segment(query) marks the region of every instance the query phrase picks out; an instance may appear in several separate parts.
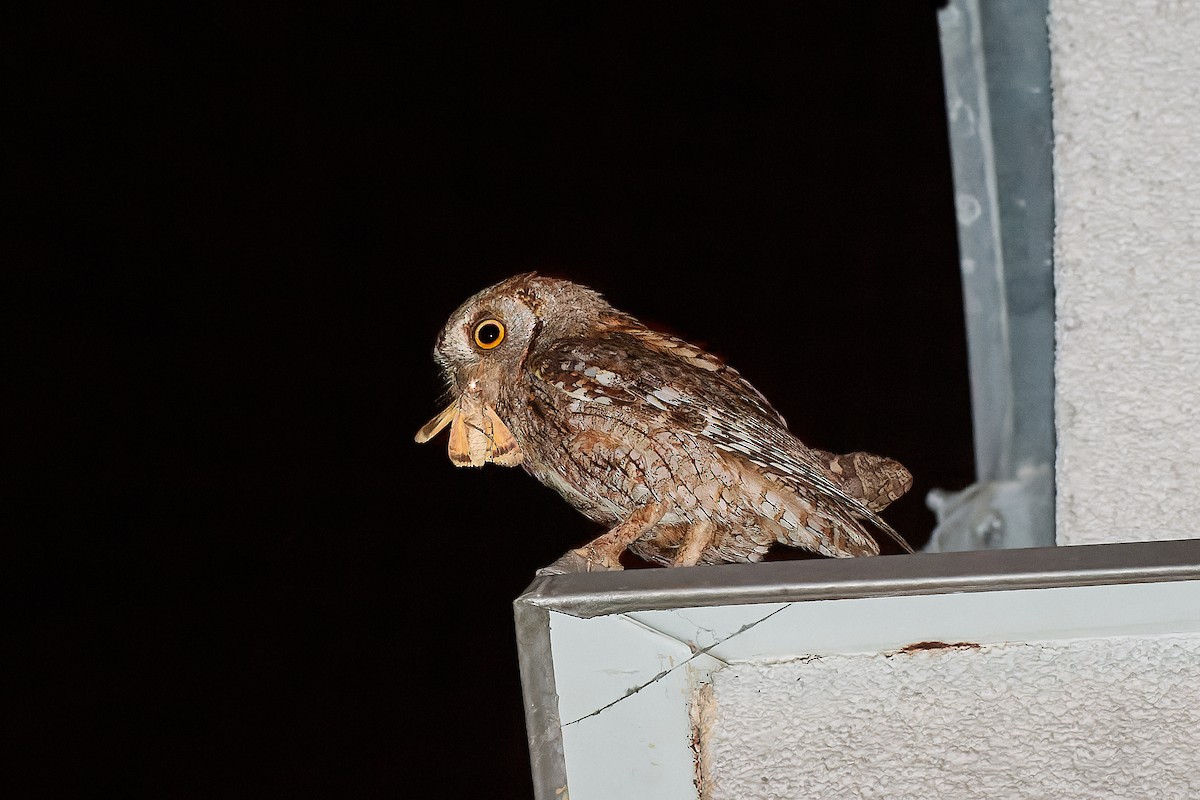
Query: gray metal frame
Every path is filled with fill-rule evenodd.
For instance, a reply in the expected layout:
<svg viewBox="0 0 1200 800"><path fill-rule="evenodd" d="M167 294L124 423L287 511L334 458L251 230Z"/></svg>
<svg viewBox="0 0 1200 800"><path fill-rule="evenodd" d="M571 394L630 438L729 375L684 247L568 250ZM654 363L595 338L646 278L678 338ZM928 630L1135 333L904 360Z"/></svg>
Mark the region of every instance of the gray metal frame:
<svg viewBox="0 0 1200 800"><path fill-rule="evenodd" d="M1041 546L1054 544L1054 432L1053 141L1046 0L952 0L938 13L955 192L972 395L977 484L959 493L935 491L928 500L941 520L929 550L949 550Z"/></svg>
<svg viewBox="0 0 1200 800"><path fill-rule="evenodd" d="M830 559L666 570L662 569L540 577L514 603L514 608L535 791L538 800L562 800L555 792L567 783L551 649L549 621L551 611L583 618L650 610L709 606L1028 589L1200 580L1200 539L1174 541L916 555L837 560Z"/></svg>

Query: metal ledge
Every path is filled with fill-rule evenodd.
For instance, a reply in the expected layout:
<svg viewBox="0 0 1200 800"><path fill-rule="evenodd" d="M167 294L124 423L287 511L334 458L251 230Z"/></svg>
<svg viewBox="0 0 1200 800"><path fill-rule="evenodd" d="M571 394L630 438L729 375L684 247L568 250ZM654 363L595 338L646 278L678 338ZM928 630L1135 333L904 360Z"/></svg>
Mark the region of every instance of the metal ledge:
<svg viewBox="0 0 1200 800"><path fill-rule="evenodd" d="M1200 539L1169 541L888 556L852 559L829 559L549 576L536 579L515 602L519 625L525 607L551 610L583 618L634 611L716 605L803 601L888 596L1200 579Z"/></svg>

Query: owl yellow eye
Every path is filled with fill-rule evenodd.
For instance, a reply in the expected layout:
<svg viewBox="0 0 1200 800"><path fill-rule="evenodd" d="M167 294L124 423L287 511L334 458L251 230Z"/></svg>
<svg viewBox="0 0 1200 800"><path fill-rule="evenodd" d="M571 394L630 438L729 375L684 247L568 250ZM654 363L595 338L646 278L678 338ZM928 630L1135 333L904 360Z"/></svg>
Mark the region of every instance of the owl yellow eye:
<svg viewBox="0 0 1200 800"><path fill-rule="evenodd" d="M493 349L501 343L505 336L505 327L500 321L493 319L488 319L479 323L474 329L474 341L481 348L487 350Z"/></svg>

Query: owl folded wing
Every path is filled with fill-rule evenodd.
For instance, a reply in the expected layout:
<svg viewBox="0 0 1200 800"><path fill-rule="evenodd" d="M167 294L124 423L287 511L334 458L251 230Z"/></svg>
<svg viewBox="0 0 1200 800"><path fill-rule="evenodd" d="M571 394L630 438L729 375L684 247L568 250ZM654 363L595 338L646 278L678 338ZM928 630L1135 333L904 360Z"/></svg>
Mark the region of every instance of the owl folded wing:
<svg viewBox="0 0 1200 800"><path fill-rule="evenodd" d="M718 359L682 341L648 331L644 333L619 332L587 339L565 339L531 359L534 377L581 403L613 406L613 411L631 413L644 420L654 413L674 429L710 440L716 448L747 460L783 484L830 498L830 510L851 526L858 527L853 519L864 519L907 548L902 537L861 498L847 492L830 473L830 466L789 432L781 417L752 385ZM676 344L660 345L664 338Z"/></svg>

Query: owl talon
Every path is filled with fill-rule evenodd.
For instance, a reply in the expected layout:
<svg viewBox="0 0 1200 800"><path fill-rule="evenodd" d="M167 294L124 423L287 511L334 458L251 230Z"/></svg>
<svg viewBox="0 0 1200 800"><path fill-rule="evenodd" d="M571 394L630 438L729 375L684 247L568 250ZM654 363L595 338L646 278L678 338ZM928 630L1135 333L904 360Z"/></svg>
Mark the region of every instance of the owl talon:
<svg viewBox="0 0 1200 800"><path fill-rule="evenodd" d="M574 551L568 551L564 555L548 566L538 569L535 574L538 576L556 575L583 572L587 571L586 560L576 555Z"/></svg>
<svg viewBox="0 0 1200 800"><path fill-rule="evenodd" d="M624 567L617 560L608 558L607 555L598 552L589 547L568 550L564 555L550 565L537 570L536 575L541 576L584 572L620 570Z"/></svg>

